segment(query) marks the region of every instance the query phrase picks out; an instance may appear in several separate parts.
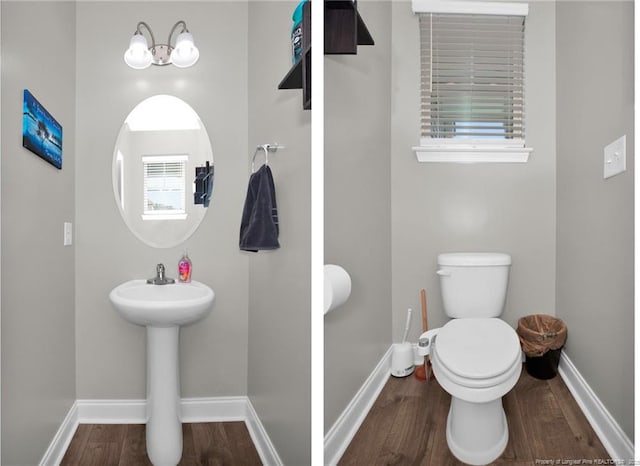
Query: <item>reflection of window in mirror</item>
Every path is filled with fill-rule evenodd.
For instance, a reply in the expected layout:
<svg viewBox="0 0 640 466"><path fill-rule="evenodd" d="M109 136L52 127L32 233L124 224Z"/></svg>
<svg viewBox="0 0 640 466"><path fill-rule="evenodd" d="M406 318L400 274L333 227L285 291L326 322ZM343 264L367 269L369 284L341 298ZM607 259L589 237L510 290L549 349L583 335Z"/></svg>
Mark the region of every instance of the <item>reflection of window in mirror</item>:
<svg viewBox="0 0 640 466"><path fill-rule="evenodd" d="M155 156L142 156L144 180L143 184L144 196L143 220L182 220L187 218L186 207L186 168L188 160L188 155L155 155Z"/></svg>
<svg viewBox="0 0 640 466"><path fill-rule="evenodd" d="M118 194L121 208L124 209L125 204L124 197L124 183L123 156L122 152L118 149L116 157L116 164L115 168L116 170L115 177L116 187L116 191Z"/></svg>

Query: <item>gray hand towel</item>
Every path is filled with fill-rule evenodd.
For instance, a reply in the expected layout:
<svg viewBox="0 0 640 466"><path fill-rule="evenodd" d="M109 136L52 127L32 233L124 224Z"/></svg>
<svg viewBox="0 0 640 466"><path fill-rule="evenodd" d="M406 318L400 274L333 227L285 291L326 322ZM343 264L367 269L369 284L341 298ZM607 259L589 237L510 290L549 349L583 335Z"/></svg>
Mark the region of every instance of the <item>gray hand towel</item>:
<svg viewBox="0 0 640 466"><path fill-rule="evenodd" d="M277 209L274 182L270 168L265 164L250 176L241 222L239 246L241 250L256 252L260 250L272 250L280 247L278 240L279 230Z"/></svg>

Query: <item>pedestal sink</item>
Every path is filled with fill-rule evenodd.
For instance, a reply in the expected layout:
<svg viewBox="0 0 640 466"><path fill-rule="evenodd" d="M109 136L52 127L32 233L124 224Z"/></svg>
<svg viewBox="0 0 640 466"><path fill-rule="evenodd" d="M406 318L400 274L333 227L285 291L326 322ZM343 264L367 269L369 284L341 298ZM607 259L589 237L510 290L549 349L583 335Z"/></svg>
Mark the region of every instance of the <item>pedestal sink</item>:
<svg viewBox="0 0 640 466"><path fill-rule="evenodd" d="M148 284L146 280L131 280L118 286L111 291L109 298L115 308L124 319L134 324L147 327L147 413L146 440L148 456L154 466L176 466L182 457L182 430L179 406L180 401L178 353L179 330L181 325L191 324L201 319L209 313L214 299L214 290L199 282L181 283L160 285Z"/></svg>

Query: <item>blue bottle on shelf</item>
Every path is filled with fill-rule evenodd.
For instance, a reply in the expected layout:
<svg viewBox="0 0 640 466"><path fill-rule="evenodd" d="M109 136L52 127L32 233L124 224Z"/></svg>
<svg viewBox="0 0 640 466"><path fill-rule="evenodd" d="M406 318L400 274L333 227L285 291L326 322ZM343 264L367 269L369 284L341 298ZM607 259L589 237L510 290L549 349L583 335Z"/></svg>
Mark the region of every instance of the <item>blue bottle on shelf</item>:
<svg viewBox="0 0 640 466"><path fill-rule="evenodd" d="M292 61L294 64L299 60L302 55L303 50L302 49L303 23L303 10L304 4L309 0L301 0L295 9L292 16L293 24L291 35L292 47Z"/></svg>

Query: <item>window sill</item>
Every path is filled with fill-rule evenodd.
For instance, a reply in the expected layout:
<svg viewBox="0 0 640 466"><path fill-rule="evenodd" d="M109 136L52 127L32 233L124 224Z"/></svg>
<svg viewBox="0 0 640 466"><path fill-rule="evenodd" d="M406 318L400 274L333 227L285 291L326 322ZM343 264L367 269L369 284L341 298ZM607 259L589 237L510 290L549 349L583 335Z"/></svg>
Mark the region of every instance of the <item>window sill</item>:
<svg viewBox="0 0 640 466"><path fill-rule="evenodd" d="M415 151L418 162L457 163L526 163L533 148L517 147L491 147L481 148L439 147L416 146L412 148Z"/></svg>
<svg viewBox="0 0 640 466"><path fill-rule="evenodd" d="M141 214L142 220L146 221L153 220L151 221L160 220L184 220L188 217L186 213L179 214Z"/></svg>

